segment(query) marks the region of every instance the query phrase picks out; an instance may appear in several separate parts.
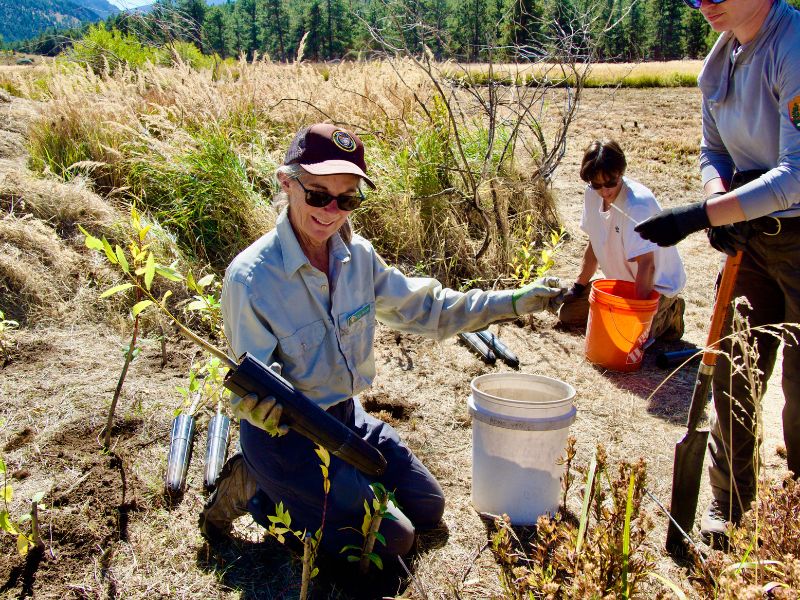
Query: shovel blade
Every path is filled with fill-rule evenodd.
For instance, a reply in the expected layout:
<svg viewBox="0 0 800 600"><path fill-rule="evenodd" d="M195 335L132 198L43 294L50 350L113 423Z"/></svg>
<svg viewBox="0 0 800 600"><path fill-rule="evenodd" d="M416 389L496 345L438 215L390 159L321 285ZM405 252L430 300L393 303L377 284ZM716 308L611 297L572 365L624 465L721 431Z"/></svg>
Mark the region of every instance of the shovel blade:
<svg viewBox="0 0 800 600"><path fill-rule="evenodd" d="M705 430L689 430L676 445L675 452L670 513L686 534L690 532L694 523L698 500L702 471L709 431ZM684 539L679 529L670 521L667 534L666 547L669 552L681 554L684 550Z"/></svg>

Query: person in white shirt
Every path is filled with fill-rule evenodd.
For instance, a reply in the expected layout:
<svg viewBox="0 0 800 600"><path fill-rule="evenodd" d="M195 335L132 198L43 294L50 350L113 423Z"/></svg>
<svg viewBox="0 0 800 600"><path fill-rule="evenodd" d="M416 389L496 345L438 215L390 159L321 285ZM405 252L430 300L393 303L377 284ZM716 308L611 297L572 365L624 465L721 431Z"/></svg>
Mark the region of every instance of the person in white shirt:
<svg viewBox="0 0 800 600"><path fill-rule="evenodd" d="M658 310L651 326L650 337L670 341L681 339L684 331L683 315L686 302L678 295L685 285L686 274L676 247L663 248L642 238L633 228L639 223L662 210L650 189L624 175L627 165L623 150L615 140L594 140L584 152L580 173L581 179L588 184L585 191L584 209L580 227L589 237L580 272L571 288L567 293L559 313L559 321L567 326L582 327L586 325L589 309L590 282L600 267L605 278L634 282L636 298L647 298L654 289L660 294Z"/></svg>

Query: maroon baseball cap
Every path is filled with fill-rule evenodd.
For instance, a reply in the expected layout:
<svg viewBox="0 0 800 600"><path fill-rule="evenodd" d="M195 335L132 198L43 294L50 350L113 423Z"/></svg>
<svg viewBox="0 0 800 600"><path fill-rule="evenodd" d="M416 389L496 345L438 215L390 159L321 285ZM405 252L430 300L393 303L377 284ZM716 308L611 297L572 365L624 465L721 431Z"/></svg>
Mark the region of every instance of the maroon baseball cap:
<svg viewBox="0 0 800 600"><path fill-rule="evenodd" d="M297 164L313 175L328 175L348 173L356 175L364 179L371 188L376 188L375 184L366 174L367 169L365 160L363 143L355 134L331 124L319 123L299 131L289 146L283 164Z"/></svg>

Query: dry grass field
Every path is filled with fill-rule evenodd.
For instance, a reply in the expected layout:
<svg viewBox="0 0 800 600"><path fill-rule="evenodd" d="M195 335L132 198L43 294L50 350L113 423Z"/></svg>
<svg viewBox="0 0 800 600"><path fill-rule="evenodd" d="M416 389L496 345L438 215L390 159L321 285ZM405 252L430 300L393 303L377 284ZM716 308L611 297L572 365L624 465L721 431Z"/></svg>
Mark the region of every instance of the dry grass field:
<svg viewBox="0 0 800 600"><path fill-rule="evenodd" d="M123 328L91 318L69 291L78 287L63 255L53 253L38 262L53 267L29 279L29 293L64 295L64 313L34 322L10 334L12 356L0 370L0 447L9 471L15 476L13 508L36 491L44 491L47 508L41 516L46 552L35 562L17 556L11 536L0 536L0 596L11 598L108 598L273 599L298 597L298 557L266 537L250 518L240 519L231 542L209 547L195 526L204 500L202 486L207 414L201 414L186 495L172 505L162 495L170 421L195 350L175 336L168 340L165 366L158 341L145 338L141 356L133 363L121 399L111 454L101 455L96 439L123 360L119 349L128 342ZM471 379L480 374L508 370L504 365L488 366L454 340L438 343L380 328L376 350L378 372L374 387L361 398L367 409L392 423L443 485L447 500L444 530L423 537L410 565L416 582L385 583L381 594L412 598L501 598L497 568L486 546L488 527L471 506L471 426L466 404ZM520 370L562 379L577 388L578 417L571 430L578 440L578 462L587 463L597 443L604 444L613 460L643 457L648 462L649 490L665 503L669 501L673 449L682 432L694 379L693 369L680 370L654 396L652 392L667 375L653 364L656 351L704 344L719 257L702 236L697 234L679 245L688 273L686 333L682 342L651 347L640 372L629 374L608 373L584 361L582 334L558 329L552 316L544 313L525 323L507 323L491 327L520 357ZM629 162L628 175L649 186L664 205L671 206L698 199L697 149L700 133L699 92L691 87L670 89L586 90L569 136L567 151L553 182L559 213L571 237L557 256L554 273L569 281L577 274L586 239L578 228L584 188L577 175L582 149L594 137L614 137L625 147ZM12 222L33 237L36 218L19 216L19 201L44 202L50 195L69 211L77 186L48 182L48 190L30 191L42 182L21 176L27 121L39 108L29 101L3 96L0 111L0 260L13 245L1 226ZM656 571L693 595L683 565L677 565L661 550L667 523L653 504L644 506L656 524L646 544L656 558ZM775 375L766 401L767 439L764 448L766 469L776 475L786 466L775 450L781 445L779 373ZM316 594L329 598L376 597L363 582L343 575L338 567L323 560ZM83 216L101 230L117 217L119 208L109 204ZM667 592L653 579L644 598ZM40 252L47 253L47 232L42 232ZM700 505L709 499L704 484Z"/></svg>

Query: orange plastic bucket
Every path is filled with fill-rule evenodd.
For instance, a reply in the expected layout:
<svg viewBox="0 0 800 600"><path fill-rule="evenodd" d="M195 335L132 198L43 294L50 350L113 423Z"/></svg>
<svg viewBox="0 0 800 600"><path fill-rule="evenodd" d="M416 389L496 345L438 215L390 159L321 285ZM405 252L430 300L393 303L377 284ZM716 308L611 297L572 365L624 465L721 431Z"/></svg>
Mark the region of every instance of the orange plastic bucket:
<svg viewBox="0 0 800 600"><path fill-rule="evenodd" d="M648 338L652 320L657 310L659 302L659 293L653 290L647 299L636 299L634 282L618 280L602 279L593 282L589 298L590 306L585 343L586 358L591 362L603 367L617 371L634 371L640 367L644 351L642 347Z"/></svg>

